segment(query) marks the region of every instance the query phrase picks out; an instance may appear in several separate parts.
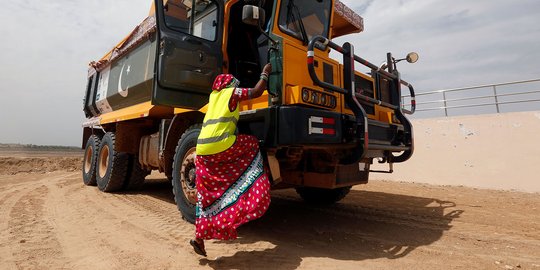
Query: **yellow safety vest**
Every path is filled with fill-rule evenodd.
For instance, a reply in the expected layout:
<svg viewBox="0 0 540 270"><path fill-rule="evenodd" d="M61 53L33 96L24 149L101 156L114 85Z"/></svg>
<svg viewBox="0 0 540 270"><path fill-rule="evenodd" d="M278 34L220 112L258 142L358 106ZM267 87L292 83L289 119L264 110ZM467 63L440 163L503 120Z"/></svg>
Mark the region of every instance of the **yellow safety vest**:
<svg viewBox="0 0 540 270"><path fill-rule="evenodd" d="M236 125L239 119L239 105L232 113L229 109L229 101L235 89L234 87L222 89L221 91L213 91L210 95L208 109L204 119L202 129L197 141L196 151L197 155L210 155L219 153L224 151L231 147L236 142Z"/></svg>

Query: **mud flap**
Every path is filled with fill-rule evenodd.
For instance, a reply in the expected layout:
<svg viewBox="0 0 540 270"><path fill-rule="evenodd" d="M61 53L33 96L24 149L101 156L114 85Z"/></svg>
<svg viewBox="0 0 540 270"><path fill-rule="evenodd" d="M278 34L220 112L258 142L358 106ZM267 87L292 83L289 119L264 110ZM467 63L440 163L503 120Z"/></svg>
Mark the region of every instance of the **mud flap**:
<svg viewBox="0 0 540 270"><path fill-rule="evenodd" d="M351 185L356 184L367 183L369 176L369 171L370 163L354 163L349 165L338 165L336 169L336 186L341 186L345 184L349 184Z"/></svg>
<svg viewBox="0 0 540 270"><path fill-rule="evenodd" d="M270 178L272 185L275 185L281 182L282 180L280 172L279 162L273 153L268 153L267 155L267 159L270 171Z"/></svg>

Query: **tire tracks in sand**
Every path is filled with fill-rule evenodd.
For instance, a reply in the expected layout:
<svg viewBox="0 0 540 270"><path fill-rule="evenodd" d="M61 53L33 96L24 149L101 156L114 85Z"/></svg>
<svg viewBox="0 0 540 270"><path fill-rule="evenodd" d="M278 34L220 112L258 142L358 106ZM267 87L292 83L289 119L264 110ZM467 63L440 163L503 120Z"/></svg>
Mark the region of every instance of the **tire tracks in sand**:
<svg viewBox="0 0 540 270"><path fill-rule="evenodd" d="M491 191L468 191L462 188L451 188L461 196L449 194L447 188L433 187L429 194L412 196L395 194L395 186L402 187L399 183L388 185L373 183L376 191L352 193L350 199L331 207L316 207L304 204L292 191L274 193L272 206L263 219L243 226L238 240L231 242L210 241L207 247L209 254L221 256L215 259L205 260L195 255L187 242L193 235L194 227L181 219L165 182L149 181L142 192L102 193L97 188L84 186L79 173L55 172L50 174L19 175L0 178L0 269L127 269L192 269L201 267L230 268L282 267L286 269L337 268L343 269L374 268L483 268L497 267L494 262L531 268L539 264L537 259L540 245L537 226L538 215L533 211L540 201L530 195L524 202L520 197L526 195L497 193L497 199L490 199ZM523 214L508 221L498 219L500 200L517 204L506 204L506 212ZM478 207L472 208L463 206L480 199L486 200L475 203ZM413 186L411 192L417 192L421 187Z"/></svg>
<svg viewBox="0 0 540 270"><path fill-rule="evenodd" d="M65 249L70 262L69 268L88 269L92 268L123 269L127 265L136 265L142 268L152 268L156 265L167 266L168 262L174 261L186 266L191 265L195 267L198 262L191 260L193 256L186 256L192 249L186 243L193 234L193 226L181 220L174 205L145 195L137 194L116 194L100 192L97 188L84 186L77 175L61 181L55 181L55 187L51 193L47 202L51 210L50 214L61 234L60 243ZM145 252L149 250L160 252Z"/></svg>
<svg viewBox="0 0 540 270"><path fill-rule="evenodd" d="M7 266L25 269L47 268L51 265L55 265L60 268L64 268L65 259L62 255L62 248L56 236L54 225L46 214L45 199L50 192L50 188L45 184L51 180L56 179L55 175L44 178L37 182L31 182L15 185L15 188L2 193L3 198L0 202L1 209L0 216L10 217L8 221L0 223L0 228L2 232L0 238L8 240L3 243L13 243L8 247L2 243L0 246L0 252Z"/></svg>

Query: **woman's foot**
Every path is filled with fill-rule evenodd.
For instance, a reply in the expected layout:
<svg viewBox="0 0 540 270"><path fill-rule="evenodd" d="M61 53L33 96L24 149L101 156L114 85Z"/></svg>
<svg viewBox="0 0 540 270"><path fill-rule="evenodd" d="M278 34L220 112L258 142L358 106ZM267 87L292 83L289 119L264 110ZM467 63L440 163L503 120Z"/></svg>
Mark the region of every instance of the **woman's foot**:
<svg viewBox="0 0 540 270"><path fill-rule="evenodd" d="M191 240L190 239L190 244L193 246L194 250L196 253L205 257L207 256L204 245L204 240L202 239L196 238Z"/></svg>

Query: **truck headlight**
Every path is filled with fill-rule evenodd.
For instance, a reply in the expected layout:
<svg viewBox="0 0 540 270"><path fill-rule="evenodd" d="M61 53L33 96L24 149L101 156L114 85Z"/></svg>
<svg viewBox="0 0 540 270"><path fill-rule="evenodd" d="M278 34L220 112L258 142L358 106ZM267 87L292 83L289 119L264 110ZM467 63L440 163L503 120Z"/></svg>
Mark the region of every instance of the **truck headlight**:
<svg viewBox="0 0 540 270"><path fill-rule="evenodd" d="M311 102L314 104L319 105L319 98L317 93L316 92L312 92L311 97Z"/></svg>
<svg viewBox="0 0 540 270"><path fill-rule="evenodd" d="M302 100L305 102L309 102L309 90L308 90L304 88L302 91Z"/></svg>

